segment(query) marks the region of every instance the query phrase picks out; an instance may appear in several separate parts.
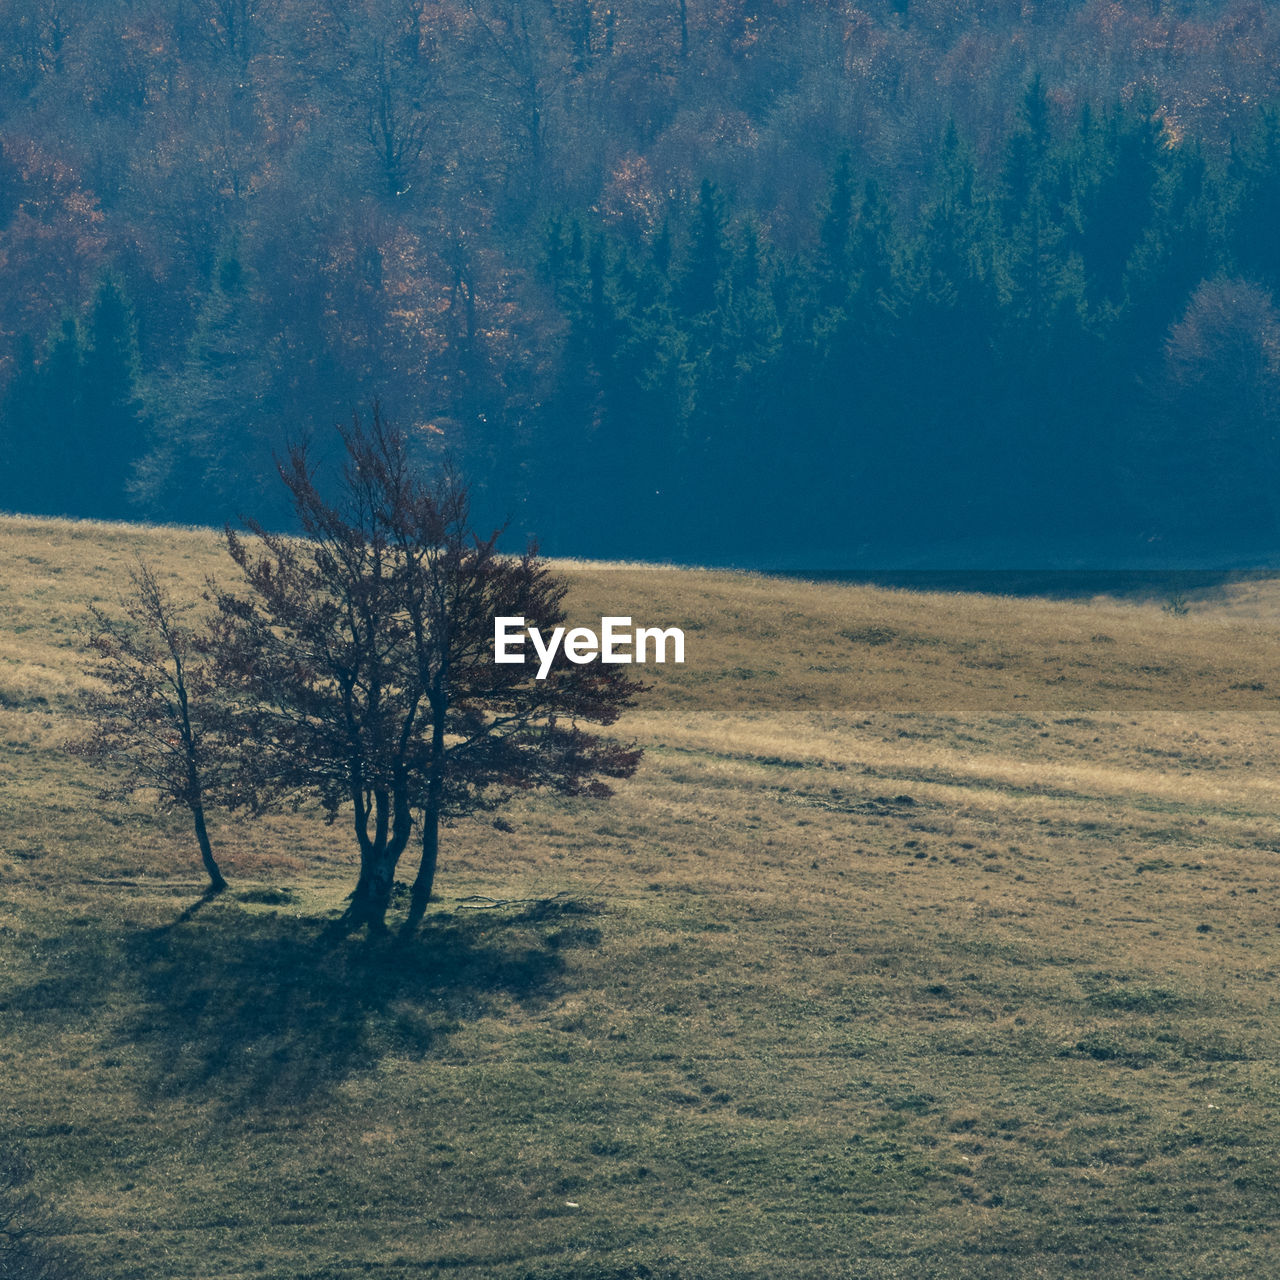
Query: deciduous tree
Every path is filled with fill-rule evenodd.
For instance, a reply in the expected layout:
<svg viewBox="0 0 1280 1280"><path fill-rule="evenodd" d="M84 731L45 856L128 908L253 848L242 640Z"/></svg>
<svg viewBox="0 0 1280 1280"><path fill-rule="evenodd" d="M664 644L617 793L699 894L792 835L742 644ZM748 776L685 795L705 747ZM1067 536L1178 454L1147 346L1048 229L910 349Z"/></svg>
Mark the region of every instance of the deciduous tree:
<svg viewBox="0 0 1280 1280"><path fill-rule="evenodd" d="M244 796L261 807L284 796L316 795L332 817L350 805L361 866L346 923L382 932L399 859L410 844L416 813L422 851L407 927L420 920L433 890L441 821L498 805L515 792L543 786L566 794L608 795L606 779L630 776L641 753L584 729L613 723L642 687L613 666L575 665L561 658L544 681L526 666L493 662L494 617L521 616L544 630L562 623L565 585L532 550L519 557L499 553L496 535L479 538L471 528L466 488L448 471L432 480L413 461L410 439L375 408L370 422L357 418L341 433L346 455L334 497L327 496L305 446L292 449L281 468L303 537L285 537L251 523L249 537L228 533L228 548L249 590L218 592L215 641L224 696L235 709L241 735L257 747L242 758Z"/></svg>
<svg viewBox="0 0 1280 1280"><path fill-rule="evenodd" d="M74 753L95 762L124 766L111 774L107 794L127 794L140 789L154 789L165 806L188 809L212 894L227 886L212 850L205 819L205 802L218 780L225 779L239 746L215 729L216 698L203 645L203 631L184 622L184 610L160 586L151 567L140 561L131 574L133 592L124 599L124 619L115 619L95 608L92 644L100 659L96 673L103 686L90 700L91 735L68 745Z"/></svg>

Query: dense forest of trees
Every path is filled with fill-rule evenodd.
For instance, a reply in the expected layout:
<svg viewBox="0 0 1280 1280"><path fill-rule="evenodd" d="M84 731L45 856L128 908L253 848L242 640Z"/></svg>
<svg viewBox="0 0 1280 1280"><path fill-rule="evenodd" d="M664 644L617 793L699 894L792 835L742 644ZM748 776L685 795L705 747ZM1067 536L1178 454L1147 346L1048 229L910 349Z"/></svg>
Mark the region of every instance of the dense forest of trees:
<svg viewBox="0 0 1280 1280"><path fill-rule="evenodd" d="M377 396L431 448L454 450L474 479L479 515L540 536L546 550L746 563L885 560L951 545L995 563L1041 556L1238 558L1280 546L1280 12L1254 0L862 0L615 0L0 0L0 509L217 523L276 500L273 453Z"/></svg>

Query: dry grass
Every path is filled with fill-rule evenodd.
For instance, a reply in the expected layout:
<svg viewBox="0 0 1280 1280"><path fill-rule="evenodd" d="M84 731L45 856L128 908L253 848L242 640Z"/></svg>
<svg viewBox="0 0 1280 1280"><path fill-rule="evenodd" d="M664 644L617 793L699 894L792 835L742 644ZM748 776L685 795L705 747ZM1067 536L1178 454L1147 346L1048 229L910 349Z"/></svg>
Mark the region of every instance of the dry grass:
<svg viewBox="0 0 1280 1280"><path fill-rule="evenodd" d="M294 816L221 831L233 896L185 915L200 879L182 824L140 809L100 812L93 781L62 753L85 681L81 626L88 602L110 602L137 548L192 594L222 564L208 533L11 520L0 526L0 779L0 958L4 979L2 1128L25 1145L91 1274L116 1277L349 1276L352 1272L477 1277L1259 1276L1280 1272L1275 1190L1280 1042L1276 1022L1280 679L1273 672L1280 585L1252 581L1191 600L1190 614L1104 599L1074 603L907 593L719 574L571 564L573 615L586 623L608 612L688 629L687 666L649 669L655 688L623 727L647 746L643 770L608 804L534 799L508 814L514 833L469 824L450 832L431 926L408 951L318 941L353 877L346 832ZM563 892L554 909L468 910L467 895L539 899Z"/></svg>

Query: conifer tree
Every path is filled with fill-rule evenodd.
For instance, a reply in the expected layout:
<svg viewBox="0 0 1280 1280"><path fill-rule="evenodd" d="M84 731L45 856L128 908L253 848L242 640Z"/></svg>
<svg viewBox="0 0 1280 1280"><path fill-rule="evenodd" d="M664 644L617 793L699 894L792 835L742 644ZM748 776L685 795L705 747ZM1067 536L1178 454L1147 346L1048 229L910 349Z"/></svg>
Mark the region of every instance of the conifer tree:
<svg viewBox="0 0 1280 1280"><path fill-rule="evenodd" d="M270 385L264 336L258 321L251 276L243 264L235 239L226 244L217 262L180 370L155 389L155 416L160 424L156 442L145 468L144 489L153 509L163 514L218 521L233 518L248 500L271 491L272 453L265 435L270 417L267 400Z"/></svg>
<svg viewBox="0 0 1280 1280"><path fill-rule="evenodd" d="M1072 239L1082 258L1088 300L1092 309L1122 306L1126 271L1136 250L1150 231L1157 209L1160 185L1167 171L1170 154L1162 128L1148 101L1128 109L1117 107L1102 128L1082 134L1075 170L1072 199L1078 229Z"/></svg>
<svg viewBox="0 0 1280 1280"><path fill-rule="evenodd" d="M39 371L36 364L34 342L29 334L22 334L15 360L15 368L0 408L0 509L11 511L42 511L49 472L49 458L40 458L40 449L48 446L44 434L44 409Z"/></svg>
<svg viewBox="0 0 1280 1280"><path fill-rule="evenodd" d="M80 327L73 314L67 313L48 334L42 358L38 362L30 335L24 335L19 348L15 372L7 390L4 405L4 497L0 499L7 508L36 514L85 515L77 506L83 499L80 446L82 432L80 386L82 353Z"/></svg>
<svg viewBox="0 0 1280 1280"><path fill-rule="evenodd" d="M76 504L76 514L121 518L129 513L128 486L145 441L142 403L138 392L139 362L135 319L118 278L108 273L100 281L89 311L86 342L79 369L79 473L83 479L82 496Z"/></svg>
<svg viewBox="0 0 1280 1280"><path fill-rule="evenodd" d="M37 489L38 510L45 514L64 515L84 514L75 508L84 495L84 476L80 447L82 436L82 403L80 393L82 342L80 327L74 315L67 313L49 335L44 359L39 367L36 388L37 401L30 438L34 466L43 473L45 484Z"/></svg>
<svg viewBox="0 0 1280 1280"><path fill-rule="evenodd" d="M1019 123L1007 141L1002 172L1002 197L1000 205L1005 230L1014 230L1023 219L1034 194L1044 189L1049 169L1050 152L1052 141L1050 108L1041 76L1036 73L1025 91L1019 114Z"/></svg>
<svg viewBox="0 0 1280 1280"><path fill-rule="evenodd" d="M961 517L971 529L986 515L1003 482L1004 433L993 407L997 399L993 339L1001 321L993 265L995 231L989 199L980 189L972 156L951 123L941 141L931 187L905 267L899 318L902 367L913 372L902 385L902 454L898 468L915 478L926 496L923 507Z"/></svg>
<svg viewBox="0 0 1280 1280"><path fill-rule="evenodd" d="M785 364L782 326L772 285L775 266L754 219L744 219L734 240L715 347L709 352L708 375L697 390L705 459L688 497L696 499L696 486L734 494L742 509L758 511L761 527L771 527L781 483L797 462L807 466L813 451L796 447L806 434L796 416L803 408L790 394L795 390L794 371ZM716 554L729 559L761 531L726 525L717 511L692 500L688 508L702 515L701 523L689 532ZM758 549L767 552L767 537Z"/></svg>
<svg viewBox="0 0 1280 1280"><path fill-rule="evenodd" d="M1280 107L1272 105L1263 109L1251 134L1243 145L1234 150L1229 175L1230 202L1227 209L1226 226L1227 247L1237 270L1280 295L1280 194Z"/></svg>
<svg viewBox="0 0 1280 1280"><path fill-rule="evenodd" d="M813 374L796 380L796 405L802 422L821 424L821 438L814 441L804 468L810 477L823 476L824 495L829 502L852 489L864 497L859 509L868 524L874 524L894 506L884 491L883 477L895 467L894 453L899 440L902 356L895 314L899 300L901 253L893 212L877 182L866 180L850 236L847 264L849 278L841 305L816 312L811 334ZM831 530L831 536L850 539L850 529ZM812 292L821 297L824 283L820 275ZM821 274L826 258L820 254L817 269ZM887 497L884 510L878 505L881 495Z"/></svg>
<svg viewBox="0 0 1280 1280"><path fill-rule="evenodd" d="M120 283L109 273L101 279L83 324L69 311L49 333L42 360L37 361L31 338L24 337L3 408L7 503L18 510L86 518L122 518L130 512L128 486L143 442L142 413L138 390L138 361L135 320Z"/></svg>
<svg viewBox="0 0 1280 1280"><path fill-rule="evenodd" d="M1000 202L1002 233L995 262L1002 296L996 356L1000 368L992 409L989 456L999 463L989 482L999 500L998 533L1071 521L1081 462L1088 450L1077 447L1087 391L1094 339L1089 329L1083 260L1073 236L1077 226L1072 207L1071 169L1063 148L1053 136L1046 94L1037 76L1024 97L1020 127L1007 144Z"/></svg>
<svg viewBox="0 0 1280 1280"><path fill-rule="evenodd" d="M727 246L725 238L725 222L722 197L710 181L704 180L700 187L690 239L678 285L677 303L684 317L693 317L711 312L716 308L717 292L727 260Z"/></svg>
<svg viewBox="0 0 1280 1280"><path fill-rule="evenodd" d="M819 228L819 250L814 266L817 277L817 298L820 308L839 306L846 298L851 281L851 240L854 228L855 192L849 154L846 150L841 155L831 179L830 190Z"/></svg>

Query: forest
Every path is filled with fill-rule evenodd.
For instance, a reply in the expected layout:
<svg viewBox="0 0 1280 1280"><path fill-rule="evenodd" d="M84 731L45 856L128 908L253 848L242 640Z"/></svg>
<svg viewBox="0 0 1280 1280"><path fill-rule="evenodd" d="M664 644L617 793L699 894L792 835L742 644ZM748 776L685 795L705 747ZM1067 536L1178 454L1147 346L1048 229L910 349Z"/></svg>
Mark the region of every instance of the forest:
<svg viewBox="0 0 1280 1280"><path fill-rule="evenodd" d="M478 518L554 553L761 566L1264 563L1280 544L1280 12L1246 0L1086 0L1039 6L1027 0L356 0L0 0L0 510L218 525L246 513L287 528L274 459L376 399L429 456L450 454L470 476Z"/></svg>

